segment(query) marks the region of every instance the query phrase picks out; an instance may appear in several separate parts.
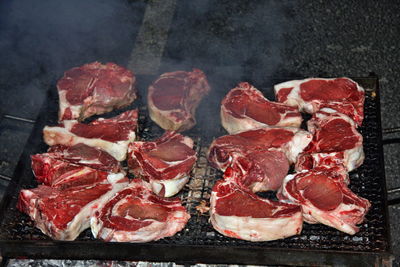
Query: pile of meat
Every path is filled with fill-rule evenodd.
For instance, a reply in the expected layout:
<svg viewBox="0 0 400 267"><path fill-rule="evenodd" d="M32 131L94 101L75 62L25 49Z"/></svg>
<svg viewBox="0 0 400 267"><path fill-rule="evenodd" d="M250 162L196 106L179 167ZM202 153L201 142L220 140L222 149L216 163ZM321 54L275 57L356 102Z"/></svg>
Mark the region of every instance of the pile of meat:
<svg viewBox="0 0 400 267"><path fill-rule="evenodd" d="M201 100L210 90L205 74L197 68L190 72L180 71L164 73L149 86L147 98L150 118L166 132L153 141L141 141L137 135L138 109L126 110L113 117L84 119L130 105L136 99L135 76L131 71L112 63L103 64L95 62L67 70L57 84L60 105L58 125L43 128L44 141L50 146L46 153L32 155L32 170L38 184L37 188L21 190L17 208L29 216L43 233L56 240L74 240L83 231L90 228L94 237L107 241L146 242L174 235L184 228L190 217L180 199L174 196L183 189L197 160L193 139L178 133L189 129L196 125L195 112ZM229 92L222 101L221 120L229 135L219 137L210 144L208 159L212 166L224 172L223 180L217 181L212 190L210 204L210 221L216 230L226 236L252 241L265 241L283 238L302 233L303 221L310 223L321 223L351 234L356 233L370 206L369 201L354 194L348 187L350 181L348 173L361 165L364 159L362 135L356 130L363 122L364 89L348 78L328 79L311 79L286 82L275 86L277 102L268 101L262 93L248 83L243 82ZM307 130L301 129L302 119L301 111L313 115L307 123ZM260 197L257 192L276 191L277 200ZM295 172L287 175L293 165Z"/></svg>
<svg viewBox="0 0 400 267"><path fill-rule="evenodd" d="M222 136L215 139L210 146L207 158L213 167L224 171L223 180L217 181L212 190L210 208L210 219L214 228L225 236L252 241L265 241L279 239L298 234L302 231L303 221L310 223L322 223L349 234L354 234L360 229L356 226L362 222L370 206L369 201L353 193L347 186L350 182L348 173L361 165L364 159L362 135L356 129L363 121L364 89L349 78L328 79L313 78L282 83L275 86L276 102L267 100L262 93L248 83L241 83L229 92L222 101L221 110L222 125L230 135ZM312 117L307 123L307 131L300 129L302 118L300 112L311 113ZM256 192L277 191L277 200L262 198ZM290 165L294 165L295 173L289 174Z"/></svg>
<svg viewBox="0 0 400 267"><path fill-rule="evenodd" d="M209 88L205 75L199 70L188 72L181 71L163 74L149 87L149 103L150 115L167 131L155 141L137 141L138 109L126 110L113 118L97 118L88 123L81 122L90 116L101 114L130 105L136 99L135 76L131 71L112 63L103 64L96 62L66 71L63 78L57 84L60 105L58 126L45 126L43 132L44 142L50 146L47 152L31 156L33 173L39 186L35 188L21 190L17 207L29 216L43 233L57 240L74 240L83 231L90 227L94 237L109 241L136 242L146 242L174 235L184 228L190 217L179 198L168 198L177 194L189 180L190 173L197 159L193 139L170 130L186 130L194 125L195 110L203 96L208 92ZM165 95L169 97L169 106L162 102ZM120 164L127 159L128 171ZM135 175L135 179L128 178L127 172Z"/></svg>

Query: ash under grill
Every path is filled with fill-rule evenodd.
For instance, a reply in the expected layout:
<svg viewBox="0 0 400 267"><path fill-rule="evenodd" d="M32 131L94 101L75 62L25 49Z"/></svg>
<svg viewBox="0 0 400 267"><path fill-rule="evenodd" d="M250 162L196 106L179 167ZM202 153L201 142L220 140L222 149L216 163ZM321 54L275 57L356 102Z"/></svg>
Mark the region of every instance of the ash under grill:
<svg viewBox="0 0 400 267"><path fill-rule="evenodd" d="M316 258L319 252L324 253L356 252L365 253L386 253L390 250L387 218L385 181L383 165L379 101L377 97L376 79L354 79L366 88L365 111L365 118L364 123L360 130L364 138L364 149L366 156L362 166L350 174L351 183L350 187L353 192L369 200L372 205L358 233L352 236L343 233L335 229L319 224L312 225L305 223L301 235L274 241L256 243L225 237L214 230L209 222L208 213L201 213L195 208L205 201L209 201L212 186L217 180L222 178L222 173L209 166L206 156L209 145L213 138L226 134L216 117L210 119L218 131L218 135L212 136L203 136L200 128L196 127L185 134L193 138L198 157L195 167L192 172L190 181L179 195L191 215L191 219L183 230L173 237L163 239L158 241L140 245L140 249L158 249L163 256L144 254L140 255L142 260L168 260L165 255L169 249L194 249L187 255L198 255L201 262L207 259L207 252L212 261L233 263L238 260L233 258L224 259L224 254L220 255L220 260L213 257L206 249L212 249L221 253L226 249L252 249L266 255L275 251L283 253L292 251L314 252L310 257ZM96 241L92 236L90 230L83 232L75 242L63 242L52 241L35 227L28 217L15 209L19 190L36 186L30 167L29 155L46 151L47 147L42 140L41 131L45 125L56 125L58 107L55 92L50 94L48 104L42 111L19 164L13 182L16 189L9 188L3 207L0 211L4 215L0 227L0 243L3 253L19 253L22 257L26 251L26 243L40 250L40 245L44 242L52 248L60 243L65 245L65 256L56 253L62 253L60 248L47 256L54 257L75 257L76 253L74 249L84 249L90 246L101 246L99 250L88 251L87 258L99 258L118 259L123 257L115 247L119 245L133 249L137 249L137 244L113 244ZM145 105L140 102L139 135L143 140L153 140L162 135L163 131L149 119ZM4 247L10 244L21 247L19 252L10 252ZM262 258L248 260L244 258L242 263L261 263ZM186 260L178 255L173 260ZM108 255L100 255L101 248ZM43 257L47 255L43 248ZM193 261L200 261L193 256ZM291 263L284 260L283 264Z"/></svg>

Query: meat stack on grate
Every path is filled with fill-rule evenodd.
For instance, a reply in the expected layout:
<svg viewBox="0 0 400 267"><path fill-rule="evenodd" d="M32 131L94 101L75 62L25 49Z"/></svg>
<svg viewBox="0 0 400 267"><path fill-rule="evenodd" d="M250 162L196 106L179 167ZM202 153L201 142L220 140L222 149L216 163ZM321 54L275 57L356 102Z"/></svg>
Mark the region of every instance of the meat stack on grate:
<svg viewBox="0 0 400 267"><path fill-rule="evenodd" d="M190 217L179 199L168 199L164 197L176 194L188 180L188 175L197 159L191 139L170 131L154 142L135 142L136 136L138 113L137 109L126 111L112 118L98 118L89 123L78 122L95 114L100 114L129 105L136 98L135 79L132 72L112 63L102 64L96 62L68 70L57 84L60 98L59 126L46 126L43 131L45 141L50 147L47 153L32 155L32 170L39 184L38 188L21 190L17 208L28 214L42 232L54 239L61 240L74 240L81 232L90 227L94 236L109 241L146 242L174 235L184 227ZM125 161L129 145L137 160L130 159L130 168L148 181L138 180L129 181L120 161ZM194 111L196 104L192 103L190 111Z"/></svg>
<svg viewBox="0 0 400 267"><path fill-rule="evenodd" d="M320 223L333 227L349 234L355 234L358 230L357 224L361 223L370 206L369 201L353 194L347 186L349 179L347 173L361 165L364 159L361 134L355 129L362 124L363 116L364 90L355 82L347 78L330 79L312 78L300 81L291 81L276 85L275 90L278 103L271 102L265 99L261 93L248 83L241 83L229 92L222 102L221 109L221 123L227 131L235 134L220 137L214 140L210 147L208 157L211 165L225 172L223 181L218 181L212 190L210 212L211 222L216 230L226 236L253 241L273 240L301 233L303 218L307 223ZM287 126L299 127L301 122L299 110L314 114L307 124L309 132ZM278 190L276 201L261 198L253 192ZM290 164L295 164L296 173L286 176ZM302 219L298 217L299 212L303 214Z"/></svg>

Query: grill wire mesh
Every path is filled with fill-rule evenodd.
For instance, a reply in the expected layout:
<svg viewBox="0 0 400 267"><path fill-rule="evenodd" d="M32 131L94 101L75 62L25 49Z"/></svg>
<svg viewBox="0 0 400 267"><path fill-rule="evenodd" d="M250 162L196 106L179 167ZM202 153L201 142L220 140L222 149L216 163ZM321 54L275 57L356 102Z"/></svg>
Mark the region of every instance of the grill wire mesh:
<svg viewBox="0 0 400 267"><path fill-rule="evenodd" d="M248 247L291 249L305 249L372 252L387 251L389 246L385 202L385 184L382 161L380 134L379 107L375 98L376 94L374 88L366 84L365 86L373 89L366 89L365 114L364 125L359 129L364 138L365 161L362 166L350 174L351 181L350 188L358 195L368 199L372 205L364 221L360 226L360 231L353 236L348 235L329 227L318 224L313 225L305 223L301 235L275 241L253 243L246 241L225 237L213 230L209 220L208 213L201 213L195 208L205 201L208 203L212 186L216 180L221 179L222 173L209 166L206 157L208 147L213 138L226 134L220 126L220 135L205 138L197 127L185 134L194 139L198 160L191 174L191 179L179 196L191 214L191 218L185 228L173 237L163 239L154 243L171 245L175 244L192 246L203 245L231 247L235 246ZM9 204L4 211L3 218L0 228L0 240L14 240L18 241L35 240L50 240L36 228L27 215L21 213L15 208L18 197L18 193L21 188L30 188L37 187L30 169L29 154L46 152L47 146L41 141L30 140L40 138L42 128L46 125L55 125L58 111L56 92L49 95L48 105L41 114L42 120L38 121L35 129L36 133L32 135L27 147L25 155L21 160L25 162L19 172L19 182ZM147 110L144 104L140 104L139 135L142 140L153 140L162 135L163 131L149 119ZM89 229L79 236L77 240L86 241L94 240Z"/></svg>

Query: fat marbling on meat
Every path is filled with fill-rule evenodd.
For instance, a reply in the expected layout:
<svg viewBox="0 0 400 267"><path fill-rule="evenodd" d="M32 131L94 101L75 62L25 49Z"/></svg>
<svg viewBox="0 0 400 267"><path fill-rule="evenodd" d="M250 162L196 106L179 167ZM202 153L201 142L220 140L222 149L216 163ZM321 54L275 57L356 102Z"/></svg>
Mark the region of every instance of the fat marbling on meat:
<svg viewBox="0 0 400 267"><path fill-rule="evenodd" d="M114 110L112 109L121 108L127 106L136 99L135 76L131 71L124 68L113 63L102 64L98 62L93 62L82 66L73 68L65 72L63 77L58 81L57 86L59 97L59 121L76 119L80 121L93 115L99 115Z"/></svg>
<svg viewBox="0 0 400 267"><path fill-rule="evenodd" d="M236 175L236 173L231 171L229 167L224 174L224 180L217 181L212 190L210 202L210 220L214 228L220 233L226 236L250 241L254 242L280 239L295 235L300 234L303 225L302 214L300 206L271 200L260 197L248 190L237 185L232 178L226 176Z"/></svg>
<svg viewBox="0 0 400 267"><path fill-rule="evenodd" d="M302 121L302 117L297 107L293 107L277 102L272 102L265 98L262 93L249 83L245 82L240 82L238 86L229 91L222 101L221 106L221 122L226 131L231 134L243 131L267 126L284 127L300 127Z"/></svg>
<svg viewBox="0 0 400 267"><path fill-rule="evenodd" d="M178 198L166 198L160 197L154 194L147 183L140 179L135 179L130 182L129 186L119 192L107 202L103 204L95 214L91 217L91 229L94 237L113 242L147 242L175 235L175 234L183 229L188 221L190 216Z"/></svg>
<svg viewBox="0 0 400 267"><path fill-rule="evenodd" d="M310 78L302 80L294 80L281 83L274 86L277 101L286 104L290 106L297 107L302 111L313 114L322 108L327 107L333 109L350 117L359 126L361 125L364 117L364 89L354 81L348 78L343 77L330 79L320 78Z"/></svg>
<svg viewBox="0 0 400 267"><path fill-rule="evenodd" d="M154 193L160 196L169 197L178 193L189 180L189 175L197 159L196 153L193 149L194 144L192 139L174 132L167 131L159 138L153 141L146 141L134 142L129 145L128 154L128 164L130 171L137 175L142 177L149 182Z"/></svg>
<svg viewBox="0 0 400 267"><path fill-rule="evenodd" d="M102 149L114 157L116 160L121 161L125 160L129 143L135 140L137 126L138 110L137 109L124 112L117 116L109 119L102 118L95 120L88 124L80 123L75 120L67 120L58 126L46 126L43 131L44 140L49 146L60 145L72 146L81 143L90 146Z"/></svg>
<svg viewBox="0 0 400 267"><path fill-rule="evenodd" d="M162 128L166 130L181 132L192 128L196 123L195 112L203 97L211 90L205 74L200 69L193 69L192 72L179 71L164 73L149 87L147 98L150 118Z"/></svg>

